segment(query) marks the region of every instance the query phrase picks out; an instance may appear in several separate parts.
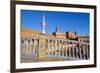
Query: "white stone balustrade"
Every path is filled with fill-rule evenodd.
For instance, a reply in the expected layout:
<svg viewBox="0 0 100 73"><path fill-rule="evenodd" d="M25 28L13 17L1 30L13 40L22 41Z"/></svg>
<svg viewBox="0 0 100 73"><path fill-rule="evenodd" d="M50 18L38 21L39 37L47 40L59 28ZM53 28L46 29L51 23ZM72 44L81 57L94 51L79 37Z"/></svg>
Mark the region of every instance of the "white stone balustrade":
<svg viewBox="0 0 100 73"><path fill-rule="evenodd" d="M46 38L46 45L45 43L46 47L45 46L46 50L44 50L48 53L46 53L47 57L51 57L49 56L54 57L69 58L76 59L74 58L85 59L89 59L89 55L90 53L89 52L90 48L89 47L89 43L82 42L76 41L65 39L54 39ZM21 55L28 56L33 56L37 57L38 56L38 52L39 46L38 38L31 37L27 38L23 37L21 40Z"/></svg>

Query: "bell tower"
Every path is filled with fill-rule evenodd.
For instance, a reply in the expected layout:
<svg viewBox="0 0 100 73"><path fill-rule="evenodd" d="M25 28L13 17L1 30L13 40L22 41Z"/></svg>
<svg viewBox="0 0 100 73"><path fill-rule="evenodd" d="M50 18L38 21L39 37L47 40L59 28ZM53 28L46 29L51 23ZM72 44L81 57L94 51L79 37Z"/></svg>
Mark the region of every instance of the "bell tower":
<svg viewBox="0 0 100 73"><path fill-rule="evenodd" d="M42 24L41 22L42 28L41 32L43 33L46 33L45 29L46 25L45 16L43 13L42 20Z"/></svg>
<svg viewBox="0 0 100 73"><path fill-rule="evenodd" d="M59 29L57 25L56 30L56 32L59 32Z"/></svg>

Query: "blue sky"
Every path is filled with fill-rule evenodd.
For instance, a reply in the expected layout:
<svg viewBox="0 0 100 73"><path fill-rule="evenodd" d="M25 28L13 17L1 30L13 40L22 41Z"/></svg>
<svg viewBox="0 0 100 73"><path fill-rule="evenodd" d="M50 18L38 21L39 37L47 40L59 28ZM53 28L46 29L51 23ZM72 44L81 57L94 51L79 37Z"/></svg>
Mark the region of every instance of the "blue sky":
<svg viewBox="0 0 100 73"><path fill-rule="evenodd" d="M46 20L46 25L47 23L46 28L46 32L49 33L53 33L55 30L58 25L58 27L60 32L65 32L70 31L74 32L76 31L78 35L89 35L89 22L90 18L89 17L89 13L85 13L73 12L60 12L56 11L58 12L52 11L42 11L26 10L21 10L21 27L24 27L30 29L41 31L41 27L42 29L41 25L42 19L42 15L45 14Z"/></svg>

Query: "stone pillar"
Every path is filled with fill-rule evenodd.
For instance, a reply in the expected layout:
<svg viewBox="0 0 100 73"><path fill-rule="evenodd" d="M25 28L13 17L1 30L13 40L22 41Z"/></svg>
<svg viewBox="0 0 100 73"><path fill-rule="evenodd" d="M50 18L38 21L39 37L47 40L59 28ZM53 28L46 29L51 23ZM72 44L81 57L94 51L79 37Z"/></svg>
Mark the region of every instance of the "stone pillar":
<svg viewBox="0 0 100 73"><path fill-rule="evenodd" d="M32 57L34 54L34 41L32 37L31 49L32 47Z"/></svg>
<svg viewBox="0 0 100 73"><path fill-rule="evenodd" d="M28 52L28 41L27 40L29 39L25 38L25 56L27 56Z"/></svg>
<svg viewBox="0 0 100 73"><path fill-rule="evenodd" d="M39 37L39 46L38 53L38 57L39 59L43 59L46 58L46 46L45 48L46 40L45 42L46 37L42 35Z"/></svg>
<svg viewBox="0 0 100 73"><path fill-rule="evenodd" d="M58 53L57 50L58 50L57 47L57 40L54 40L55 44L55 49L54 47L55 51L55 55L56 57Z"/></svg>
<svg viewBox="0 0 100 73"><path fill-rule="evenodd" d="M64 56L64 44L62 39L62 45L61 43L62 47L61 50L62 48L61 54L62 52L62 56Z"/></svg>
<svg viewBox="0 0 100 73"><path fill-rule="evenodd" d="M31 46L32 42L30 37L29 39L29 43L28 41L29 49L28 47L29 51L29 56L31 56L32 49Z"/></svg>
<svg viewBox="0 0 100 73"><path fill-rule="evenodd" d="M24 53L24 48L25 50L24 45L24 40L25 39L21 38L21 42L20 46L21 50L21 57Z"/></svg>
<svg viewBox="0 0 100 73"><path fill-rule="evenodd" d="M35 56L37 56L37 41L38 40L34 39L34 48Z"/></svg>
<svg viewBox="0 0 100 73"><path fill-rule="evenodd" d="M85 50L86 59L90 58L89 57L89 52L88 48L89 50L88 46L90 46L86 44L85 47L86 45Z"/></svg>
<svg viewBox="0 0 100 73"><path fill-rule="evenodd" d="M29 52L28 47L28 37L26 43L27 44L26 47L27 45L26 52L27 57Z"/></svg>
<svg viewBox="0 0 100 73"><path fill-rule="evenodd" d="M87 59L89 59L89 51L88 44L86 49L87 53Z"/></svg>
<svg viewBox="0 0 100 73"><path fill-rule="evenodd" d="M88 45L88 58L90 58L90 45Z"/></svg>
<svg viewBox="0 0 100 73"><path fill-rule="evenodd" d="M34 38L33 47L33 54L36 55L35 52L35 40Z"/></svg>
<svg viewBox="0 0 100 73"><path fill-rule="evenodd" d="M72 47L73 58L74 56L75 58L75 46L73 42Z"/></svg>
<svg viewBox="0 0 100 73"><path fill-rule="evenodd" d="M62 56L62 41L60 41L60 47L61 45L60 52L60 56Z"/></svg>
<svg viewBox="0 0 100 73"><path fill-rule="evenodd" d="M63 51L64 55L65 57L66 55L66 45L64 40L64 53Z"/></svg>
<svg viewBox="0 0 100 73"><path fill-rule="evenodd" d="M53 39L52 41L52 46L53 56L55 56L55 44Z"/></svg>
<svg viewBox="0 0 100 73"><path fill-rule="evenodd" d="M66 57L68 57L68 45L67 44L65 45L66 51Z"/></svg>
<svg viewBox="0 0 100 73"><path fill-rule="evenodd" d="M53 47L54 49L53 44L53 40L51 40L51 55L54 55Z"/></svg>
<svg viewBox="0 0 100 73"><path fill-rule="evenodd" d="M58 42L58 54L60 57L60 51L61 47L59 43L59 39Z"/></svg>
<svg viewBox="0 0 100 73"><path fill-rule="evenodd" d="M31 56L33 56L33 42L31 37L30 48L31 46Z"/></svg>
<svg viewBox="0 0 100 73"><path fill-rule="evenodd" d="M76 51L75 54L76 52L76 57L79 58L79 54L78 56L79 52L79 48L78 50L79 47L77 46L75 47Z"/></svg>
<svg viewBox="0 0 100 73"><path fill-rule="evenodd" d="M52 55L52 40L50 40L50 55Z"/></svg>
<svg viewBox="0 0 100 73"><path fill-rule="evenodd" d="M47 46L48 44L47 49L47 54L50 55L50 40L48 38L48 41Z"/></svg>
<svg viewBox="0 0 100 73"><path fill-rule="evenodd" d="M50 39L50 55L52 55L52 44L51 43L52 41Z"/></svg>
<svg viewBox="0 0 100 73"><path fill-rule="evenodd" d="M71 47L69 46L70 44L70 42L68 42L68 46L69 52L69 57L71 57Z"/></svg>
<svg viewBox="0 0 100 73"><path fill-rule="evenodd" d="M28 40L28 56L30 56L30 51L31 53L30 48L30 37Z"/></svg>
<svg viewBox="0 0 100 73"><path fill-rule="evenodd" d="M80 55L81 60L82 58L82 48L79 46L80 54L79 52Z"/></svg>
<svg viewBox="0 0 100 73"><path fill-rule="evenodd" d="M86 49L85 51L86 47L87 46L83 45L83 58L86 59L85 54L86 56Z"/></svg>
<svg viewBox="0 0 100 73"><path fill-rule="evenodd" d="M70 53L71 48L69 47L68 46L69 52L69 57L71 57L71 51Z"/></svg>
<svg viewBox="0 0 100 73"><path fill-rule="evenodd" d="M65 57L66 55L66 45L64 40L64 50L63 51Z"/></svg>

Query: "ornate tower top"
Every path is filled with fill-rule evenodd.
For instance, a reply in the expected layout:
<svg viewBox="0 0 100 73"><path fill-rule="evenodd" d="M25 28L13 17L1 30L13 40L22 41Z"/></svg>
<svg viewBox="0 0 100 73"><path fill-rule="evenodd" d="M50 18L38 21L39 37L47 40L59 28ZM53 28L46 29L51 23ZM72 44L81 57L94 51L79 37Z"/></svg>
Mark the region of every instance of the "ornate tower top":
<svg viewBox="0 0 100 73"><path fill-rule="evenodd" d="M56 30L56 32L59 32L59 29L57 25Z"/></svg>
<svg viewBox="0 0 100 73"><path fill-rule="evenodd" d="M45 15L43 13L42 20L42 26L46 26Z"/></svg>
<svg viewBox="0 0 100 73"><path fill-rule="evenodd" d="M43 13L42 20L42 24L41 22L42 27L42 31L40 32L45 33L45 25L46 27L45 15Z"/></svg>

